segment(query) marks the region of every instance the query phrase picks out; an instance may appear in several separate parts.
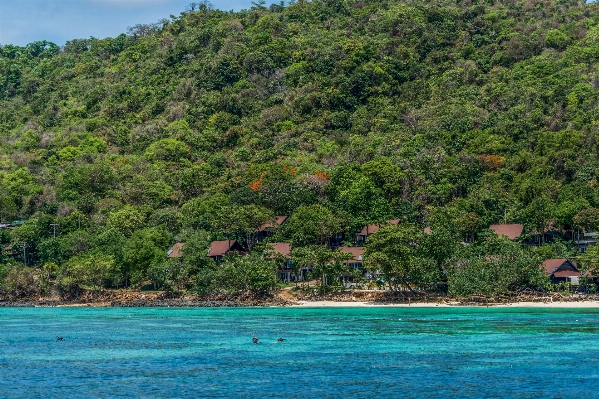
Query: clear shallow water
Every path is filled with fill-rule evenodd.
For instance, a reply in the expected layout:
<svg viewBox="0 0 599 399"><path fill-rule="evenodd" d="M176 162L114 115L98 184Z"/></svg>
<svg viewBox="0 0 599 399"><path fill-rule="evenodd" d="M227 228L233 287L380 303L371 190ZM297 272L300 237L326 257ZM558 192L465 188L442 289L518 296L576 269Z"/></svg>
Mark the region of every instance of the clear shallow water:
<svg viewBox="0 0 599 399"><path fill-rule="evenodd" d="M0 398L27 397L61 398L68 397L108 397L185 398L189 397L292 398L590 398L599 397L599 309L558 309L400 308L292 309L286 308L228 309L6 308L0 310ZM253 346L251 339L254 333L263 344ZM56 335L64 337L66 341L56 341ZM275 341L280 337L287 339L282 344Z"/></svg>

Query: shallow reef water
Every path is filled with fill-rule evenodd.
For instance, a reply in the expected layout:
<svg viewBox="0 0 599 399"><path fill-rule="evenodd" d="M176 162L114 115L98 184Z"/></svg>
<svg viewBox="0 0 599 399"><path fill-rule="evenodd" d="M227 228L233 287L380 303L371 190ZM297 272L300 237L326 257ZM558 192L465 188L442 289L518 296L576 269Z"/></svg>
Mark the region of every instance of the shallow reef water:
<svg viewBox="0 0 599 399"><path fill-rule="evenodd" d="M2 308L0 314L0 398L42 397L47 398L83 397L180 398L194 397L245 398L527 398L591 398L599 396L599 309L487 308L199 308ZM252 336L258 337L259 344L252 344Z"/></svg>

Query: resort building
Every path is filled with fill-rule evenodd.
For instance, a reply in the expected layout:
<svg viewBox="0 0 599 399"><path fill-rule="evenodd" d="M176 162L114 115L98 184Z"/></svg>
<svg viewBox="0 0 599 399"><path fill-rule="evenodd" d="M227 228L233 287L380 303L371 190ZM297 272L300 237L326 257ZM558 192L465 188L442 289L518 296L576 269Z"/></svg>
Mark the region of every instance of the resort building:
<svg viewBox="0 0 599 399"><path fill-rule="evenodd" d="M595 232L591 232L585 233L581 232L573 233L573 239L577 246L578 252L583 253L587 251L591 247L595 245L599 240L599 233Z"/></svg>
<svg viewBox="0 0 599 399"><path fill-rule="evenodd" d="M261 241L270 236L274 235L278 229L288 218L288 216L277 216L275 221L268 223L264 224L257 229L257 242Z"/></svg>
<svg viewBox="0 0 599 399"><path fill-rule="evenodd" d="M343 262L345 265L356 270L360 273L361 277L368 277L369 273L363 266L363 259L364 247L342 247L338 249L342 252L353 255L353 258L350 259ZM340 276L342 282L346 283L353 282L354 275L345 273Z"/></svg>
<svg viewBox="0 0 599 399"><path fill-rule="evenodd" d="M581 274L575 265L570 260L563 258L561 259L548 259L543 262L542 267L546 272L552 283L568 282L574 285L579 285L579 279Z"/></svg>
<svg viewBox="0 0 599 399"><path fill-rule="evenodd" d="M167 258L181 258L183 255L182 249L184 245L184 243L183 242L179 242L175 244L167 251Z"/></svg>
<svg viewBox="0 0 599 399"><path fill-rule="evenodd" d="M269 256L271 259L276 257L277 255L282 256L285 260L284 264L279 264L277 272L277 279L284 282L289 282L296 281L297 277L295 275L292 270L292 265L290 256L291 248L291 243L270 243L266 245L269 246L273 254Z"/></svg>
<svg viewBox="0 0 599 399"><path fill-rule="evenodd" d="M224 256L231 253L235 253L241 255L245 255L245 252L242 246L235 240L222 240L220 241L212 241L209 248L207 256L211 258L217 262L221 261Z"/></svg>
<svg viewBox="0 0 599 399"><path fill-rule="evenodd" d="M364 272L363 259L364 247L342 247L338 249L343 253L347 253L353 255L353 258L343 262L348 266L360 271Z"/></svg>
<svg viewBox="0 0 599 399"><path fill-rule="evenodd" d="M356 238L356 243L363 246L366 242L368 237L373 234L377 232L385 224L370 224L365 226L364 226ZM398 225L400 221L398 218L393 220L389 220L385 222L391 225Z"/></svg>

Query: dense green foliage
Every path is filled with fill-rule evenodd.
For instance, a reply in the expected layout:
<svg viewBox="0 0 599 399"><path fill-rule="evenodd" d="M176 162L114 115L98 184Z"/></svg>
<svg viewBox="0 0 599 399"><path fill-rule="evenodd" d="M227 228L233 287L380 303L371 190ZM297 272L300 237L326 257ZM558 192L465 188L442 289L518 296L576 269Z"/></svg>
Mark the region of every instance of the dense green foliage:
<svg viewBox="0 0 599 399"><path fill-rule="evenodd" d="M529 232L552 226L561 231L599 226L599 157L599 6L573 0L522 1L304 0L285 5L257 6L237 13L216 10L205 4L155 25L140 25L115 38L71 40L62 49L49 42L0 46L0 221L19 219L27 222L0 242L26 252L27 266L57 265L55 283L81 282L83 286L141 284L149 279L158 287L194 287L199 270L212 270L212 275L199 276L201 287L214 287L220 272L199 255L212 239L235 238L247 248L254 245L256 227L278 215L292 215L276 238L300 246L325 243L332 234L344 233L349 242L364 224L395 218L410 223L410 233L430 225L436 240L422 238L426 254L405 254L408 258L427 265L424 279L450 266L455 241L474 241L487 225L501 221L524 223ZM165 250L175 241L196 237L184 255L194 261L183 267L164 263ZM102 255L102 276L90 280L87 259ZM382 248L373 258L385 262L404 259L400 252ZM2 266L0 276L23 274L10 280L23 282L29 277L16 266ZM239 260L229 266L254 269ZM527 279L502 283L500 290ZM404 271L391 269L400 281Z"/></svg>
<svg viewBox="0 0 599 399"><path fill-rule="evenodd" d="M419 244L424 240L425 233L416 226L410 225L402 226L386 226L372 236L367 246L365 256L367 262L373 270L379 270L387 281L388 285L393 289L401 288L410 289L412 284L427 283L435 283L441 280L441 271L428 252L426 246Z"/></svg>
<svg viewBox="0 0 599 399"><path fill-rule="evenodd" d="M543 259L522 247L517 243L512 242L503 237L491 237L486 241L462 248L450 264L448 271L449 290L451 294L462 296L479 295L493 295L512 292L523 288L548 286L549 282L546 275L540 270L539 265Z"/></svg>

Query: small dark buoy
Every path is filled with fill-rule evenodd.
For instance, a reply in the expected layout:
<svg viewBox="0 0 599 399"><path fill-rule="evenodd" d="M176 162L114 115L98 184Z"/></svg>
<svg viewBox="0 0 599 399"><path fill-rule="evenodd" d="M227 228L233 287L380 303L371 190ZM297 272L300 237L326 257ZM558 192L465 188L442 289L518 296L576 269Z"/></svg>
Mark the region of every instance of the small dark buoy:
<svg viewBox="0 0 599 399"><path fill-rule="evenodd" d="M57 336L57 341L64 341L64 338L59 336Z"/></svg>

